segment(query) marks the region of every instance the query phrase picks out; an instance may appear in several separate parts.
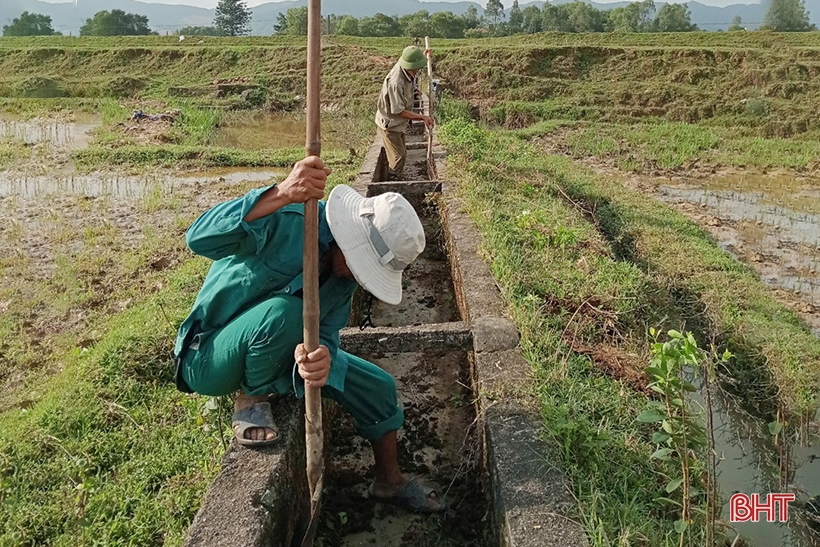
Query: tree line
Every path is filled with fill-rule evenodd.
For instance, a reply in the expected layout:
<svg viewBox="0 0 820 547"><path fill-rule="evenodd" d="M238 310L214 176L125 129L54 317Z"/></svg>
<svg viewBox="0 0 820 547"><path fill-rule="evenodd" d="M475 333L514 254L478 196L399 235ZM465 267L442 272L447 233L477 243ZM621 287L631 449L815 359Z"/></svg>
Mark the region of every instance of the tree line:
<svg viewBox="0 0 820 547"><path fill-rule="evenodd" d="M404 36L409 37L430 36L440 38L470 38L524 34L552 31L563 32L680 32L698 30L691 21L691 15L685 4L665 4L656 10L654 0L644 0L610 10L600 10L582 1L556 5L547 3L541 8L532 4L520 9L518 0L514 1L508 13L500 0L489 0L481 17L474 5L470 6L463 15L456 15L449 11L431 13L425 10L402 16L391 16L379 13L369 17L361 17L329 15L325 19L325 32L331 34L370 37ZM306 35L307 30L307 7L289 9L279 16L273 30L278 34Z"/></svg>
<svg viewBox="0 0 820 547"><path fill-rule="evenodd" d="M549 32L686 32L700 30L691 20L691 14L686 4L665 3L657 9L653 0L643 0L609 10L601 10L579 0L563 4L526 5L523 10L515 0L508 12L500 0L488 0L482 16L473 5L462 15L456 15L451 12L434 12L423 11L401 16L391 16L380 13L370 17L357 18L349 15L331 15L325 18L324 31L329 34L371 37L403 36L408 37L468 38ZM804 0L773 0L760 28L780 32L812 31L817 29L810 22ZM277 34L305 35L307 31L307 7L290 9L279 15L274 30ZM745 30L741 18L736 15L729 26L730 31Z"/></svg>
<svg viewBox="0 0 820 547"><path fill-rule="evenodd" d="M149 21L146 16L115 9L99 11L92 18L88 18L80 29L80 36L138 36L159 34L150 28ZM250 33L251 12L244 0L220 0L216 9L213 27L185 27L176 34L205 34L217 36L242 36ZM53 27L51 16L26 11L3 27L3 36L27 36L60 35Z"/></svg>
<svg viewBox="0 0 820 547"><path fill-rule="evenodd" d="M657 9L653 0L643 0L609 10L600 10L580 0L558 5L545 3L542 8L532 4L520 9L518 0L514 0L508 12L500 0L488 0L482 16L474 6L470 6L462 16L449 11L431 13L425 10L402 16L392 16L381 13L359 18L349 15L329 15L323 20L324 32L328 34L369 37L406 37L469 38L550 32L687 32L699 29L691 20L691 14L686 4L666 3ZM189 26L176 31L181 35L242 36L250 33L251 12L244 0L219 0L213 26ZM150 29L147 17L116 10L99 11L80 28L81 36L143 35L157 34ZM805 0L773 0L760 28L780 32L816 31L805 8ZM49 16L25 12L3 28L3 36L54 35L59 33L54 30ZM307 7L298 7L279 14L274 29L275 34L307 35ZM730 31L744 30L742 19L736 15L729 27Z"/></svg>

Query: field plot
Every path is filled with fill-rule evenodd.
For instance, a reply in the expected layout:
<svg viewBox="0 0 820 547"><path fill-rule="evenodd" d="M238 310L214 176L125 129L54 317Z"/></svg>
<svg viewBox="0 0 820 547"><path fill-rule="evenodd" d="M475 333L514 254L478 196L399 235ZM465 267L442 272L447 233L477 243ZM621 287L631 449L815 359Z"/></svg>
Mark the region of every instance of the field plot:
<svg viewBox="0 0 820 547"><path fill-rule="evenodd" d="M487 40L442 40L435 44L436 72L440 76L439 136L448 153L447 173L484 238L482 249L522 336L521 348L534 371L530 389L540 399L544 433L571 482L590 545L678 545L681 518L681 460L652 458L669 440L658 434L663 422L640 421L662 395L652 391L647 370L668 330L691 331L704 368L686 366L683 375L697 390L684 399L695 411L680 423L714 431L715 469L704 446L693 446L687 474L692 491L685 533L698 546L714 531L715 545L819 546L816 503L820 494L820 46L814 33L776 34L762 32L598 36L552 34ZM180 545L229 441L230 400L189 397L174 391L169 356L176 327L190 308L207 269L184 245L184 229L210 205L280 179L301 155L305 49L300 37L205 39L177 44L173 38L71 39L0 39L0 545ZM382 79L407 40L328 37L323 77L324 156L333 169L332 184L352 181L373 135L372 110ZM483 540L466 527L482 521L480 507L458 521L416 519L409 526L423 535L407 536L398 515L367 500L360 490L369 472L355 455L363 448L342 443L330 474L349 489L327 490L340 521L324 522L323 539L334 545L355 545L360 533L381 533L396 544L471 545ZM406 462L448 479L459 500L484 494L470 475L474 468L448 468L458 457L469 463L474 439L449 439L447 425L425 420L425 404L463 410L462 402L409 388L424 383L430 362L448 362L456 382L469 368L461 355L380 356L408 388L409 426L448 441L438 448L448 458ZM727 523L726 502L734 491L798 495L789 524ZM409 281L418 293L412 308L395 317L376 307L374 317L385 324L450 319L448 286L435 291L435 301L413 282L441 276L434 258ZM470 414L458 414L460 430L468 427Z"/></svg>

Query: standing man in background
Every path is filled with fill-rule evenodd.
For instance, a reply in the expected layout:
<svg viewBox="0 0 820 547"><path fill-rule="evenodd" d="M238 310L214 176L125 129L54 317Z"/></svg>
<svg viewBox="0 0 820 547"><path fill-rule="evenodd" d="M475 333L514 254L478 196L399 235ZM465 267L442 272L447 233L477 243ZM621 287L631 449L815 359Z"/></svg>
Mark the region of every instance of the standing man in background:
<svg viewBox="0 0 820 547"><path fill-rule="evenodd" d="M387 155L389 165L388 180L401 180L407 156L405 133L409 120L422 120L430 131L435 124L433 119L425 115L413 113L414 99L414 79L421 69L427 65L427 56L432 56L432 51L409 45L403 52L399 60L385 79L378 100L375 121Z"/></svg>

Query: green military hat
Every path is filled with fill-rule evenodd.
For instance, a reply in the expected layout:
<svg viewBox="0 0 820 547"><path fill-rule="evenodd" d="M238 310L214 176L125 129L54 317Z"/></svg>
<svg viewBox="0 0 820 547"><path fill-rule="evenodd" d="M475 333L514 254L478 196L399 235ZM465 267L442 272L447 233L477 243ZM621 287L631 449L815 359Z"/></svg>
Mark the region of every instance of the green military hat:
<svg viewBox="0 0 820 547"><path fill-rule="evenodd" d="M421 69L428 63L423 49L415 46L408 46L403 51L399 61L401 67L407 70Z"/></svg>

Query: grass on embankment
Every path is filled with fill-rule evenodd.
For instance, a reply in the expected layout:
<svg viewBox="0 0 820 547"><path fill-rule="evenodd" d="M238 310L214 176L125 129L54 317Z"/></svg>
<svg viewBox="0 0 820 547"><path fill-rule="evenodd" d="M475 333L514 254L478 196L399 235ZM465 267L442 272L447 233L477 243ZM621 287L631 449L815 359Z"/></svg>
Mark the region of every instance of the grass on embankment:
<svg viewBox="0 0 820 547"><path fill-rule="evenodd" d="M566 120L552 120L538 123L515 132L526 139L544 139L576 158L593 158L607 162L625 171L641 172L668 171L680 171L701 165L715 167L725 166L764 169L781 168L816 171L820 165L820 133L803 134L798 138L769 138L757 136L750 129L735 127L728 128L659 120L655 123L625 124L614 124Z"/></svg>
<svg viewBox="0 0 820 547"><path fill-rule="evenodd" d="M304 149L295 148L264 151L256 151L230 148L203 146L152 145L146 146L133 145L116 148L95 147L75 152L71 155L78 167L86 171L107 166L137 167L144 165L182 169L199 169L212 167L289 167L295 162L305 157ZM333 168L353 165L357 160L351 157L347 151L332 150L323 154L323 160Z"/></svg>
<svg viewBox="0 0 820 547"><path fill-rule="evenodd" d="M569 135L573 153L615 155L619 165L629 169L651 168L659 130L667 141L681 140L675 150L661 152L658 164L668 169L698 158L731 165L809 167L820 148L820 125L813 107L820 101L820 74L816 38L812 33L752 33L710 33L565 35L553 33L482 40L434 40L436 76L442 78L442 87L479 108L486 119L508 128L523 128L540 121L564 120L590 123L571 124ZM305 89L305 39L301 37L204 38L179 43L175 37L77 38L67 37L0 39L0 98L42 97L56 105L94 100L164 101L170 106L192 105L183 128L166 136L169 146L203 146L213 129L213 122L193 116L195 109L247 107L237 94L216 98L214 81L237 79L260 86L267 105L298 108ZM322 101L366 110L369 118L382 80L408 40L404 38L369 39L327 36L323 56ZM103 149L134 144L117 134L100 136ZM79 156L82 162L107 161L104 152ZM129 163L152 158L127 152ZM799 141L782 141L782 137L799 137ZM110 158L121 161L123 153Z"/></svg>
<svg viewBox="0 0 820 547"><path fill-rule="evenodd" d="M170 329L160 309L176 320L185 313L203 265L192 260L167 278L167 289L100 325L107 334L90 350L63 354L61 361L62 373L36 387L37 402L27 409L6 411L0 415L0 523L0 545L179 545L207 487L217 471L223 448L216 425L197 427L197 417L204 414L203 400L178 394L173 386L171 362L168 357Z"/></svg>
<svg viewBox="0 0 820 547"><path fill-rule="evenodd" d="M820 98L816 37L811 33L790 34L756 33L709 33L564 35L554 33L483 40L434 40L436 76L441 78L443 87L476 105L492 107L493 116L508 127L523 127L541 119L559 118L609 122L629 122L649 118L688 123L712 120L716 126L737 125L754 128L760 137L789 136L820 129L813 107ZM205 38L179 43L168 37L8 39L0 39L0 97L136 98L164 99L174 94L190 94L197 103L233 104L229 97L214 97L214 80L236 79L259 85L274 102L292 103L296 95L304 96L306 43L303 36L262 38ZM409 40L405 38L371 39L327 36L323 53L322 101L365 104L371 108L382 80Z"/></svg>
<svg viewBox="0 0 820 547"><path fill-rule="evenodd" d="M695 330L703 348L712 340L735 355L726 373L734 378L745 395L754 394L766 412L778 404L794 415L814 409L816 380L820 372L820 343L795 316L778 304L754 272L718 248L706 232L669 207L593 173L566 157L544 154L534 146L504 132L490 132L464 120L455 120L441 128L441 136L450 153L447 177L456 180L469 212L483 231L485 253L522 335L522 346L537 375L546 432L558 442L561 457L581 501L587 530L595 545L643 543L662 546L675 513L655 499L664 493L665 481L656 474L665 469L648 459L657 446L651 443L652 431L635 419L646 403L645 397L607 375L576 348L617 348L619 357L640 368L648 365L649 327Z"/></svg>

